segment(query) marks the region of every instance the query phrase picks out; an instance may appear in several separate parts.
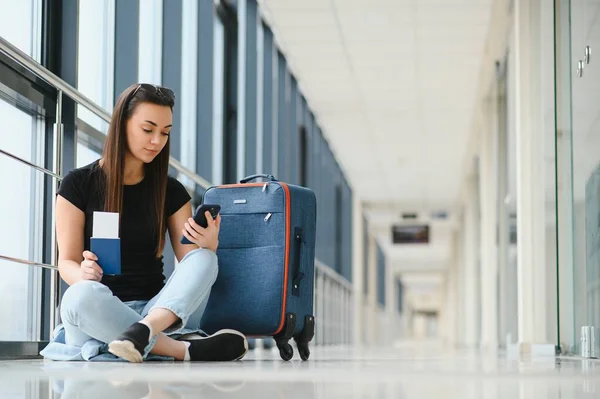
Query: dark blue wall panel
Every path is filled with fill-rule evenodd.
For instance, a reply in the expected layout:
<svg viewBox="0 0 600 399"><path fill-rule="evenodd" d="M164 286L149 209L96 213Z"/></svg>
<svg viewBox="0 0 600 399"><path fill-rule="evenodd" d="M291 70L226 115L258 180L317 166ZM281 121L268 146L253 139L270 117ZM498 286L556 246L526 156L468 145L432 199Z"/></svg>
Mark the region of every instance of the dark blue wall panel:
<svg viewBox="0 0 600 399"><path fill-rule="evenodd" d="M369 249L369 243L368 226L366 218L363 215L363 265L362 263L363 271L363 293L367 296L369 289L368 290L369 285L369 258L370 254Z"/></svg>
<svg viewBox="0 0 600 399"><path fill-rule="evenodd" d="M140 5L139 0L132 0L130 1L117 1L115 5L115 51L114 58L115 62L114 77L114 99L115 103L118 98L124 90L132 84L137 83L138 77L138 53L139 45L138 41L139 21L139 9Z"/></svg>
<svg viewBox="0 0 600 399"><path fill-rule="evenodd" d="M247 0L246 14L245 35L245 98L244 102L245 110L245 162L244 175L249 175L257 173L256 167L257 147L257 134L256 130L257 120L257 53L257 30L258 6L255 0Z"/></svg>
<svg viewBox="0 0 600 399"><path fill-rule="evenodd" d="M237 6L237 2L232 5L235 7L228 7L224 5L230 3L221 2L217 9L218 15L223 25L224 31L224 58L225 88L224 111L223 156L222 162L223 172L223 183L234 183L238 181L237 177L238 117L238 22L236 14ZM200 62L213 62L212 58L197 61ZM201 5L208 2L203 2L198 3Z"/></svg>
<svg viewBox="0 0 600 399"><path fill-rule="evenodd" d="M182 38L182 30L180 29L182 22L182 0L175 0L167 4L163 3L163 32L162 55L162 85L171 89L174 91L176 100L173 112L173 129L172 133L169 137L170 143L170 153L173 158L180 160L181 138L181 76L182 54L181 42ZM169 239L167 239L165 245L163 256L163 272L165 276L170 276L173 272L175 267L174 262L174 253ZM174 175L174 170L170 168L169 174Z"/></svg>
<svg viewBox="0 0 600 399"><path fill-rule="evenodd" d="M306 100L302 95L301 99L300 116L299 124L304 134L299 136L297 151L299 172L298 183L305 186L309 185L309 166L310 138L311 134L310 131L311 115ZM302 153L302 149L304 149L304 153Z"/></svg>
<svg viewBox="0 0 600 399"><path fill-rule="evenodd" d="M397 288L396 286L397 293L396 291L397 297L397 307L398 313L402 314L403 312L403 304L404 286L402 282L403 281L397 280L396 283Z"/></svg>
<svg viewBox="0 0 600 399"><path fill-rule="evenodd" d="M378 244L377 247L377 293L378 303L385 306L386 293L385 290L386 289L385 282L385 256L382 250Z"/></svg>
<svg viewBox="0 0 600 399"><path fill-rule="evenodd" d="M174 91L176 98L176 105L173 111L173 134L169 136L170 144L170 153L173 158L180 160L181 138L181 93L182 43L182 16L183 0L173 0L168 2L163 3L163 24L162 67L162 85L170 88Z"/></svg>
<svg viewBox="0 0 600 399"><path fill-rule="evenodd" d="M196 91L197 100L196 109L196 120L197 130L196 134L199 152L196 158L196 169L200 175L212 181L212 170L213 166L212 157L219 154L212 154L211 150L213 143L213 107L217 105L213 105L213 62L207 62L206 60L212 60L214 49L214 23L215 25L213 6L212 2L204 2L202 1L198 3L198 46L197 63L198 67L197 76L198 85Z"/></svg>
<svg viewBox="0 0 600 399"><path fill-rule="evenodd" d="M343 202L342 221L342 274L348 281L352 282L352 260L353 256L352 251L352 233L353 229L352 222L352 193L350 188L340 171L340 177L342 181L342 198Z"/></svg>
<svg viewBox="0 0 600 399"><path fill-rule="evenodd" d="M299 124L298 120L299 110L299 104L298 87L296 79L292 75L291 80L290 116L289 121L289 134L287 142L287 149L289 164L289 170L288 181L294 184L298 184L298 148Z"/></svg>
<svg viewBox="0 0 600 399"><path fill-rule="evenodd" d="M273 32L265 25L263 25L264 34L263 75L263 133L263 169L262 173L274 174L273 157L273 137L275 124L274 121L274 113L277 109L276 107L277 95L275 91L277 90L277 81L273 79L276 77L273 66L274 54Z"/></svg>
<svg viewBox="0 0 600 399"><path fill-rule="evenodd" d="M278 109L277 144L277 178L281 180L285 181L287 177L286 168L286 159L285 154L287 135L286 136L289 117L289 102L288 88L289 82L289 75L287 69L287 64L282 53L278 52Z"/></svg>

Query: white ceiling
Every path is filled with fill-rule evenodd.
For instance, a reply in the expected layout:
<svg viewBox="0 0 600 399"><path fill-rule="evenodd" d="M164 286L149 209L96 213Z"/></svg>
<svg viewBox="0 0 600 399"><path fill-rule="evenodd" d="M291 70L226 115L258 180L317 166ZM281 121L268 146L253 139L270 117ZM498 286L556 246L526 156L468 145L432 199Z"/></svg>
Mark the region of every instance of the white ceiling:
<svg viewBox="0 0 600 399"><path fill-rule="evenodd" d="M475 104L476 87L491 10L491 0L258 0L263 16L274 31L275 37L330 144L355 193L364 201L420 204L425 207L429 203L452 205L458 198L462 170Z"/></svg>

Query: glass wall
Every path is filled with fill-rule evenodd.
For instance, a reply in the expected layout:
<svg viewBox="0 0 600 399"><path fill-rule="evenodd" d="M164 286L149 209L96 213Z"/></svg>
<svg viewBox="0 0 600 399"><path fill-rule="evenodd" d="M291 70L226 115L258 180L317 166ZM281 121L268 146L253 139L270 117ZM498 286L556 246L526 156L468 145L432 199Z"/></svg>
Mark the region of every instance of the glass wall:
<svg viewBox="0 0 600 399"><path fill-rule="evenodd" d="M43 222L43 190L44 178L42 174L4 154L0 154L0 184L11 193L0 197L0 213L3 227L0 231L0 255L42 262ZM0 149L24 160L39 165L44 165L45 133L45 122L42 109L23 94L33 94L33 86L16 84L13 72L5 68L0 75L0 127L2 134ZM0 341L31 341L41 339L42 271L28 266L0 260L3 277L0 283L0 319L7 321L0 326ZM0 18L0 35L34 59L40 60L41 28L41 1L27 0L3 8ZM15 91L20 88L28 93Z"/></svg>
<svg viewBox="0 0 600 399"><path fill-rule="evenodd" d="M536 75L533 88L536 100L540 106L533 109L534 121L534 127L540 131L541 142L540 147L543 152L541 180L543 187L543 191L540 197L543 209L543 237L540 237L543 250L544 267L543 286L546 302L542 308L546 334L544 343L560 345L558 304L559 294L557 289L558 279L557 216L556 185L556 153L555 97L554 36L554 5L547 1L540 1L537 34L539 45L535 46L535 56L536 62L532 65L539 71Z"/></svg>
<svg viewBox="0 0 600 399"><path fill-rule="evenodd" d="M565 137L558 140L558 154L568 153L564 158L572 161L561 163L559 175L570 175L572 180L565 187L566 192L560 197L568 208L563 211L563 229L572 234L561 235L561 248L572 257L566 261L572 265L572 278L573 312L562 315L571 320L573 328L563 337L569 348L577 354L580 350L579 339L581 326L595 326L596 355L600 349L600 164L600 154L597 150L600 146L600 103L598 97L600 86L600 64L593 58L592 49L600 49L600 21L597 17L600 10L600 0L557 1L557 41L559 51L555 57L560 68L557 75L558 86L557 94L559 133Z"/></svg>
<svg viewBox="0 0 600 399"><path fill-rule="evenodd" d="M181 115L181 126L174 129L180 137L180 152L179 160L183 165L191 170L195 170L196 161L196 157L194 152L196 140L195 132L197 131L197 93L198 79L197 74L198 52L198 6L196 1L192 0L183 0L182 32L181 73L181 93L176 93L177 99L177 105L180 109ZM180 179L187 186L192 184L184 177Z"/></svg>
<svg viewBox="0 0 600 399"><path fill-rule="evenodd" d="M514 165L509 166L509 159L515 156L509 157L509 135L508 94L508 73L509 61L507 56L503 61L498 63L496 73L496 102L495 106L497 130L498 182L498 264L499 288L498 292L499 316L499 329L498 334L500 346L504 347L513 342L517 337L518 314L517 305L516 240L516 220L510 216L516 214L514 200L517 196L510 192L515 189L514 185L515 179L511 174L516 172ZM513 137L511 142L515 142Z"/></svg>
<svg viewBox="0 0 600 399"><path fill-rule="evenodd" d="M110 112L113 108L114 88L113 83L114 79L115 23L115 0L101 0L92 2L86 1L79 2L78 15L77 79L77 89L90 99ZM77 105L77 117L104 135L109 128L107 123L84 107Z"/></svg>
<svg viewBox="0 0 600 399"><path fill-rule="evenodd" d="M14 45L26 54L39 61L41 57L41 27L42 29L41 14L42 0L23 0L16 2L11 2L10 6L3 6L0 15L0 36Z"/></svg>
<svg viewBox="0 0 600 399"><path fill-rule="evenodd" d="M0 16L0 35L37 60L41 59L42 43L50 49L59 48L59 62L50 66L55 73L71 83L87 97L110 112L121 89L139 81L161 84L168 82L182 86L176 94L181 126L173 126L179 141L173 153L188 168L206 174L203 178L216 184L234 182L242 160L236 139L239 100L238 96L239 54L245 48L246 32L238 29L240 1L199 2L192 0L157 0L120 2L113 0L66 2L48 0L51 9L59 15L73 11L60 29L42 29L42 0L23 0L3 10ZM257 99L265 106L257 106L255 118L262 145L243 147L257 152L247 159L257 159L256 165L269 165L269 170L258 171L276 174L283 181L297 184L302 161L306 161L305 184L314 190L319 204L319 245L317 256L322 263L338 270L348 281L351 277L352 192L310 108L289 70L285 54L278 47L271 30L258 15L256 19L258 35L261 63L254 73L246 72L245 82L259 85ZM50 246L49 221L42 212L45 206L52 207L48 186L39 174L0 153L0 185L14 187L14 195L0 198L0 210L5 228L0 230L0 254L48 263L48 255L40 250ZM26 97L33 92L25 75L18 72L13 76L0 75L0 112L7 139L0 140L0 149L46 167L52 162L43 155L51 153L52 143L43 139L51 136L54 113L41 106L55 107L51 92L34 107ZM28 340L40 338L40 310L44 283L40 271L26 266L2 263L2 268L9 274L0 284L0 315L11 324L0 328L0 340ZM64 172L90 163L100 156L108 124L79 105L74 116L71 100L64 98L63 118L67 144L63 155L66 165ZM301 125L306 127L305 160L297 155L298 132ZM338 226L338 251L334 250L334 225ZM12 87L15 81L23 87L24 93L16 93ZM174 42L181 46L181 51L168 51ZM245 0L251 7L256 7L256 0ZM334 198L336 187L340 187L336 205ZM52 30L48 37L41 37L46 30ZM181 8L181 13L174 11L174 4ZM173 29L181 30L176 36L171 34Z"/></svg>
<svg viewBox="0 0 600 399"><path fill-rule="evenodd" d="M162 51L156 51L162 49L163 39L163 0L144 0L139 9L139 45L138 68L138 81L155 84L162 85Z"/></svg>
<svg viewBox="0 0 600 399"><path fill-rule="evenodd" d="M42 174L23 164L0 153L0 180L5 188L10 187L10 195L3 195L0 199L0 206L3 210L2 224L4 228L0 230L0 254L25 260L30 259L40 262L43 254L39 245L42 241L41 231L43 180ZM3 299L0 303L0 317L7 322L0 325L0 340L14 341L25 340L35 340L39 338L39 315L41 303L41 270L0 260L0 266L3 271L3 277L0 281L0 291ZM12 139L2 141L1 149L37 165L43 165L43 156L44 146L43 135L44 121L37 115L32 115L14 107L0 98L0 109L2 132L10 132Z"/></svg>
<svg viewBox="0 0 600 399"><path fill-rule="evenodd" d="M501 348L520 342L519 329L519 282L526 273L524 268L532 268L535 281L522 289L535 292L535 320L534 325L538 326L534 339L536 343L554 345L558 344L557 242L556 181L554 79L554 11L552 2L527 2L527 11L530 30L517 32L514 26L509 35L506 55L496 63L496 80L492 89L495 112L496 149L498 167L496 177L498 192L497 200L498 264L498 310L499 314L498 337ZM519 185L519 174L535 176L537 188L528 193L538 205L534 217L536 235L533 239L521 241L517 233L521 216L527 220L532 215L520 215L518 211ZM519 264L518 246L522 243L531 247L540 263L535 265ZM523 143L526 135L534 145L530 151ZM534 153L540 151L542 156L537 158ZM523 197L523 204L529 199ZM522 48L531 49L527 53ZM546 298L542 302L536 298Z"/></svg>

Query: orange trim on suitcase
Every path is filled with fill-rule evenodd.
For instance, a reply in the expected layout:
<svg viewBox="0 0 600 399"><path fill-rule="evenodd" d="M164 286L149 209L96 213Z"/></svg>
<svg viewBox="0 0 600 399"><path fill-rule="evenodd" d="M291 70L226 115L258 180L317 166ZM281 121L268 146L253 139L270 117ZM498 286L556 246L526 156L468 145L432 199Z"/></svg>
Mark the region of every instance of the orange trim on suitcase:
<svg viewBox="0 0 600 399"><path fill-rule="evenodd" d="M289 189L286 183L277 182L285 190L286 205L286 239L285 250L284 273L283 299L282 304L282 309L279 328L271 335L276 335L283 330L285 322L285 314L287 298L288 273L289 269L290 236L291 224L291 201ZM217 186L217 188L226 188L243 187L262 186L266 183L246 183L242 184L229 184Z"/></svg>
<svg viewBox="0 0 600 399"><path fill-rule="evenodd" d="M290 237L291 223L290 221L291 217L291 199L290 195L289 188L286 183L279 183L283 187L286 194L286 240L285 261L284 282L283 301L281 318L280 325L276 332L272 334L274 335L278 334L283 328L285 321L285 316L287 295L287 291L289 268Z"/></svg>

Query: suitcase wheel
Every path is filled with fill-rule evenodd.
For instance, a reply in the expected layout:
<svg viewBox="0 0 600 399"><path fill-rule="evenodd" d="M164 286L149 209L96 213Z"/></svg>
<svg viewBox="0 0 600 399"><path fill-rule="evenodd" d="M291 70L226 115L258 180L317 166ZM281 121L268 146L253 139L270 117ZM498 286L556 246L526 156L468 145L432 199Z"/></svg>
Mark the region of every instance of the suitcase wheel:
<svg viewBox="0 0 600 399"><path fill-rule="evenodd" d="M303 361L307 361L310 355L310 351L307 342L297 342L297 346L300 356Z"/></svg>
<svg viewBox="0 0 600 399"><path fill-rule="evenodd" d="M280 355L283 360L288 361L292 359L293 355L293 349L289 342L277 342L278 350L279 348Z"/></svg>
<svg viewBox="0 0 600 399"><path fill-rule="evenodd" d="M286 320L284 329L276 336L274 336L276 344L279 350L281 358L286 361L292 360L293 355L293 347L289 344L289 340L292 338L296 323L296 319L295 314L291 313L286 313Z"/></svg>
<svg viewBox="0 0 600 399"><path fill-rule="evenodd" d="M309 343L314 336L315 319L313 315L306 315L305 318L305 322L304 327L300 334L294 337L298 350L302 360L305 361L310 357Z"/></svg>

